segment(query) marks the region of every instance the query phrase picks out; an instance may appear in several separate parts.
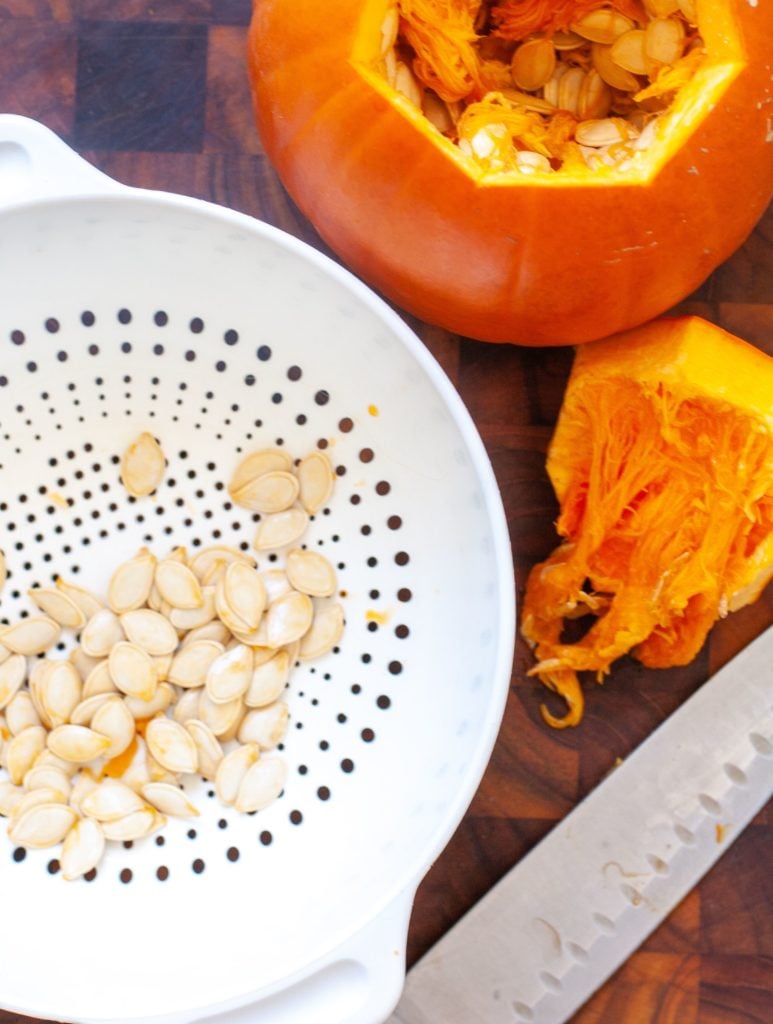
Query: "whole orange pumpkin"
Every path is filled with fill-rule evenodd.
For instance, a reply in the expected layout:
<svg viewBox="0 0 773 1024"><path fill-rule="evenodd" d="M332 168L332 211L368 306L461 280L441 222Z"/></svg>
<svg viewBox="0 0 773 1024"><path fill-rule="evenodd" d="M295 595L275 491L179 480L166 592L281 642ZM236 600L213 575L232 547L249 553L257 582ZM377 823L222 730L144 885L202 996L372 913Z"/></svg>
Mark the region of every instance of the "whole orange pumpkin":
<svg viewBox="0 0 773 1024"><path fill-rule="evenodd" d="M484 174L407 99L373 70L389 0L293 0L256 0L249 38L249 62L259 130L266 151L292 198L326 241L354 271L405 310L449 330L483 340L538 345L583 343L642 323L682 300L740 245L766 207L773 190L773 102L770 49L773 38L773 4L765 0L698 0L696 19L706 55L703 67L683 89L658 138L631 171L565 171L550 175Z"/></svg>

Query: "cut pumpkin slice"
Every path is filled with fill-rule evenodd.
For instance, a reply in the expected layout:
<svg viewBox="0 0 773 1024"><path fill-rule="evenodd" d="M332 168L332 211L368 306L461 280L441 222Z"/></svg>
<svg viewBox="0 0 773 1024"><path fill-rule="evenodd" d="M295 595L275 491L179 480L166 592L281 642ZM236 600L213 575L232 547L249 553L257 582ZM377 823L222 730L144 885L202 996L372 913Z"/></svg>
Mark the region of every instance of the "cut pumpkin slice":
<svg viewBox="0 0 773 1024"><path fill-rule="evenodd" d="M628 652L650 668L684 665L696 656L715 620L757 599L773 574L773 358L698 317L661 320L578 350L548 454L547 469L561 507L556 529L564 542L529 574L521 615L521 633L535 650L537 662L530 672L565 698L569 712L561 719L542 709L544 719L556 728L578 724L583 714L583 695L577 673L589 671L601 682L615 660ZM579 641L564 642L566 619L593 615L592 623Z"/></svg>

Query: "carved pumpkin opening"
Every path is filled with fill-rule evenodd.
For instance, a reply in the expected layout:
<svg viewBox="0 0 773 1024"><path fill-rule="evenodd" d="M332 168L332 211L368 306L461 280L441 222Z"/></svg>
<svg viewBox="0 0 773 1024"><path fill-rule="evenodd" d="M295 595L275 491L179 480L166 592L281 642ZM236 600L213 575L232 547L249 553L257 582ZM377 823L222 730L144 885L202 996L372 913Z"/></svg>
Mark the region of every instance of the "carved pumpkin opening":
<svg viewBox="0 0 773 1024"><path fill-rule="evenodd" d="M633 182L649 182L715 104L745 64L743 49L729 3L715 0L708 19L694 0L408 0L366 2L351 59L358 72L469 176L482 183L511 184L529 177L560 185L568 180L604 184L615 178Z"/></svg>

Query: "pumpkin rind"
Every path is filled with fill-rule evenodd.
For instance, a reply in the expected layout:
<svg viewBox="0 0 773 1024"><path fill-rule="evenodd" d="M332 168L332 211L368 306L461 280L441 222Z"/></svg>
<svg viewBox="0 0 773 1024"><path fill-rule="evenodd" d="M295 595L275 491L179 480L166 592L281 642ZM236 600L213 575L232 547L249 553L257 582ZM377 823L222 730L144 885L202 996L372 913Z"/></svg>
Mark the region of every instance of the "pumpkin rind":
<svg viewBox="0 0 773 1024"><path fill-rule="evenodd" d="M343 0L325 6L324 17L316 0L298 0L290 7L279 0L257 0L249 35L249 60L257 120L264 147L291 196L323 237L353 270L405 310L449 330L480 339L534 345L575 344L616 333L646 321L683 299L741 244L763 212L773 191L773 160L769 42L773 35L773 4L734 0L707 2L699 10L699 23L714 63L726 65L724 86L690 114L691 125L679 128L683 141L647 181L607 175L515 181L511 177L475 179L418 111L364 74L357 57L387 7L383 1Z"/></svg>

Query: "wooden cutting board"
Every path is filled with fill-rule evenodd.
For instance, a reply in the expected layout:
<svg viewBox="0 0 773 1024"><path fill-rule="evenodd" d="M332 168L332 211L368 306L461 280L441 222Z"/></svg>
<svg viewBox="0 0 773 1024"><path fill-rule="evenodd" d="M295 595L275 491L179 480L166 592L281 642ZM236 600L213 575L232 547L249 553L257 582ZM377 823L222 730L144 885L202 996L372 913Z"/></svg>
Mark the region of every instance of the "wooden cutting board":
<svg viewBox="0 0 773 1024"><path fill-rule="evenodd" d="M288 199L264 157L253 124L243 57L250 0L0 0L0 110L40 119L105 172L128 184L184 193L211 200L264 219L326 251L313 230ZM689 667L655 672L626 661L592 694L580 729L553 733L542 724L537 709L545 694L526 674L531 656L520 641L517 648L509 703L497 746L482 785L453 839L419 888L409 935L409 963L414 961L628 753L717 668L773 620L773 588L758 603L719 624L699 657ZM763 811L705 879L633 957L574 1018L571 1024L771 1024L773 1013L773 807ZM452 379L474 417L493 462L509 518L520 595L529 567L553 548L556 505L545 473L544 457L573 355L569 349L531 350L471 342L407 318ZM773 354L773 212L769 211L745 245L680 308L714 321ZM0 1024L29 1020L0 1010Z"/></svg>

